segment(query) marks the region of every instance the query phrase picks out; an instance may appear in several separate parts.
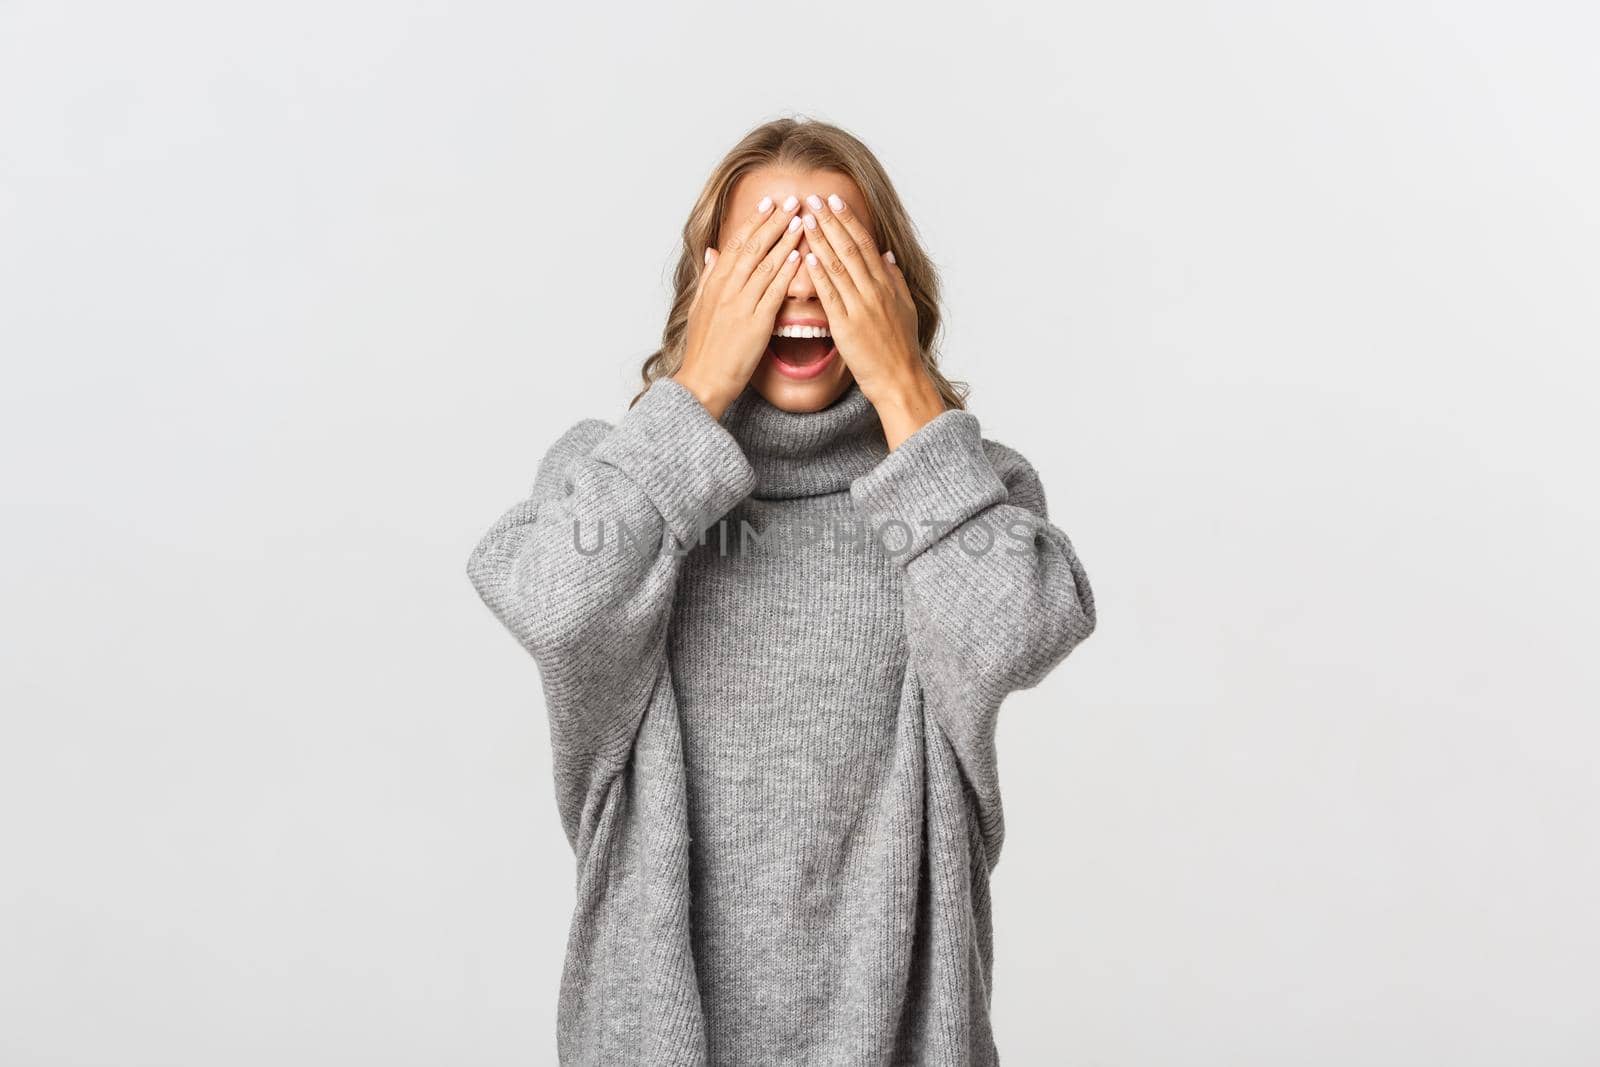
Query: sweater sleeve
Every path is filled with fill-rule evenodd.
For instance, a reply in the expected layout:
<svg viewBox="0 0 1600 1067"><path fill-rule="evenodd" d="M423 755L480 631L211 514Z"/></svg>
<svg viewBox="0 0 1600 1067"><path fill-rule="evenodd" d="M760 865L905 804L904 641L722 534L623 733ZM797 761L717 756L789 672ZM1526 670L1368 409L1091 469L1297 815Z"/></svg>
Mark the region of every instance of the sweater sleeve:
<svg viewBox="0 0 1600 1067"><path fill-rule="evenodd" d="M963 409L947 409L922 426L851 487L852 502L871 536L878 536L903 570L908 643L930 710L958 749L974 755L989 750L999 706L1009 692L1037 685L1095 626L1094 594L1068 536L1049 521L1042 484L1032 465L1014 449L982 438L977 416Z"/></svg>
<svg viewBox="0 0 1600 1067"><path fill-rule="evenodd" d="M581 420L556 439L539 465L531 495L505 512L472 549L466 571L481 598L537 663L546 696L560 799L570 838L575 840L579 810L596 772L621 767L628 755L664 660L666 630L683 551L754 488L755 472L734 438L681 382L659 378L614 426L598 419Z"/></svg>

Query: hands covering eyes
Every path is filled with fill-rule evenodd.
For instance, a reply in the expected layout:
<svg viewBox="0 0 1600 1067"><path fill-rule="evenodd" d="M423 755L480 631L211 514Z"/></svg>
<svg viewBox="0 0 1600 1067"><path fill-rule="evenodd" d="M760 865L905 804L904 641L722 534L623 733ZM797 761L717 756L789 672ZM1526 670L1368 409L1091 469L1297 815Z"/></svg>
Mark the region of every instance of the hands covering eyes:
<svg viewBox="0 0 1600 1067"><path fill-rule="evenodd" d="M683 364L673 376L693 391L717 418L745 387L768 347L777 316L797 270L807 269L827 318L835 347L868 398L881 405L894 391L912 387L927 395L914 300L891 251L880 254L870 233L839 195L806 197L807 213L796 215L801 202L791 195L780 206L766 196L733 232L721 251L710 247L689 308ZM812 250L803 258L798 250L802 235Z"/></svg>

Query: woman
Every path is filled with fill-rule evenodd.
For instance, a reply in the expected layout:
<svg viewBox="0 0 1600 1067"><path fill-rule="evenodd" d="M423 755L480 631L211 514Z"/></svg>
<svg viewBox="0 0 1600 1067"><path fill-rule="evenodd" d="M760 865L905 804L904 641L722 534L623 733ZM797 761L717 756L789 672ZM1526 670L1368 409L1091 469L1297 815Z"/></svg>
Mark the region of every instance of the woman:
<svg viewBox="0 0 1600 1067"><path fill-rule="evenodd" d="M504 514L472 552L468 573L482 598L538 662L550 718L559 810L577 861L577 898L561 985L558 1042L561 1063L606 1065L991 1064L999 1060L988 1018L992 961L988 883L1004 837L994 745L996 712L1008 692L1036 684L1094 629L1093 595L1067 536L1049 522L1038 474L1018 452L986 438L931 354L939 317L935 275L882 168L863 144L835 126L784 119L753 129L717 168L690 216L665 343L643 366L644 388L616 424L585 418L559 436L538 468L531 497Z"/></svg>

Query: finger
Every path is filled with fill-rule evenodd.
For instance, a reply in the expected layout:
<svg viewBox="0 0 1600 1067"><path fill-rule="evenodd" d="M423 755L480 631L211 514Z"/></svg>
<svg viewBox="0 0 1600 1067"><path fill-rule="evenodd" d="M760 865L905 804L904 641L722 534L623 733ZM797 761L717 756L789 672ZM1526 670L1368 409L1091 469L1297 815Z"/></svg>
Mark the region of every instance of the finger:
<svg viewBox="0 0 1600 1067"><path fill-rule="evenodd" d="M784 264L790 251L795 249L801 238L803 225L799 215L793 215L775 245L757 266L746 283L743 291L752 306L760 304L769 286Z"/></svg>
<svg viewBox="0 0 1600 1067"><path fill-rule="evenodd" d="M803 218L807 239L811 252L817 259L819 265L839 294L839 299L847 310L858 306L859 295L848 268L835 252L818 219L808 212Z"/></svg>
<svg viewBox="0 0 1600 1067"><path fill-rule="evenodd" d="M689 306L691 310L697 306L712 274L718 256L715 248L707 247L704 252L703 267L699 274Z"/></svg>
<svg viewBox="0 0 1600 1067"><path fill-rule="evenodd" d="M791 196L781 205L774 204L770 196L763 196L755 208L721 251L730 263L731 276L741 287L748 280L751 273L784 232L789 218L798 206L798 199Z"/></svg>
<svg viewBox="0 0 1600 1067"><path fill-rule="evenodd" d="M731 264L736 262L738 256L759 232L772 209L771 197L763 197L756 207L733 231L718 250L719 258L727 260Z"/></svg>
<svg viewBox="0 0 1600 1067"><path fill-rule="evenodd" d="M720 255L717 249L708 246L705 250L704 257L704 264L697 281L697 291L702 291L706 288L708 281L714 273Z"/></svg>
<svg viewBox="0 0 1600 1067"><path fill-rule="evenodd" d="M879 259L883 267L883 272L897 293L909 302L914 302L909 286L901 269L897 266L892 250L886 250Z"/></svg>
<svg viewBox="0 0 1600 1067"><path fill-rule="evenodd" d="M833 253L838 259L858 290L865 291L878 280L875 270L877 266L877 249L870 236L852 215L853 229L846 226L842 215L851 215L842 199L835 194L830 194L826 202L814 194L807 200Z"/></svg>
<svg viewBox="0 0 1600 1067"><path fill-rule="evenodd" d="M761 314L770 316L775 320L777 312L784 300L794 277L800 268L801 256L797 248L791 247L779 264L776 273L758 305L758 309ZM792 237L792 241L798 241L798 237Z"/></svg>
<svg viewBox="0 0 1600 1067"><path fill-rule="evenodd" d="M834 276L830 274L818 254L811 252L804 257L805 264L824 309L831 324L848 317L849 312L834 281ZM833 331L837 340L837 329L830 326Z"/></svg>

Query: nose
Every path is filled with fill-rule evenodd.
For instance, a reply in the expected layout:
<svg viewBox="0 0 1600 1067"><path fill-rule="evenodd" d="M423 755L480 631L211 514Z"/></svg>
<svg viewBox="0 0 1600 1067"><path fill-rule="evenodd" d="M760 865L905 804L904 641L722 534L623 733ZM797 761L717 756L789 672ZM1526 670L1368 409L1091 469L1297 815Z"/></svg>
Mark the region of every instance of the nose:
<svg viewBox="0 0 1600 1067"><path fill-rule="evenodd" d="M803 236L797 247L801 258L787 291L787 295L791 300L811 302L819 300L816 289L811 277L811 269L806 265L804 257L811 251L807 238ZM815 311L820 313L820 305Z"/></svg>

